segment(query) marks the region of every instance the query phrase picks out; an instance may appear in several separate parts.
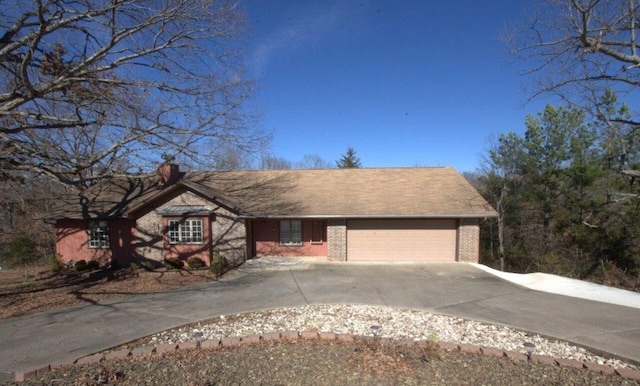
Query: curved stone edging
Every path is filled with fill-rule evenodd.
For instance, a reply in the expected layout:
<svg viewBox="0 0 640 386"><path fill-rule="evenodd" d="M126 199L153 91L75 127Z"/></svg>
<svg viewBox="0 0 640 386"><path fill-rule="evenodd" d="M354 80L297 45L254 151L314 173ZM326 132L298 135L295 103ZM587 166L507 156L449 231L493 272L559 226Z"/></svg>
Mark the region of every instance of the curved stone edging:
<svg viewBox="0 0 640 386"><path fill-rule="evenodd" d="M14 379L18 382L44 375L50 371L61 367L73 365L96 364L104 361L156 354L170 353L179 350L188 350L198 348L214 349L221 347L235 347L267 341L320 340L350 342L365 339L374 339L369 336L360 336L349 334L339 334L327 332L309 331L287 331L268 333L243 337L227 337L220 339L212 339L154 346L144 346L131 349L121 349L107 353L98 353L83 357L70 362L54 363L16 371ZM610 366L589 362L584 362L572 359L554 358L549 356L532 354L530 360L536 363L561 366L568 368L584 369L607 375L615 375L640 382L640 370L625 368L614 368ZM529 359L526 354L520 352L483 347L470 344L446 342L435 343L443 350L461 352L500 358L507 358L511 360L525 362ZM396 341L390 338L378 338L383 340L406 345L426 345L429 340L406 340Z"/></svg>

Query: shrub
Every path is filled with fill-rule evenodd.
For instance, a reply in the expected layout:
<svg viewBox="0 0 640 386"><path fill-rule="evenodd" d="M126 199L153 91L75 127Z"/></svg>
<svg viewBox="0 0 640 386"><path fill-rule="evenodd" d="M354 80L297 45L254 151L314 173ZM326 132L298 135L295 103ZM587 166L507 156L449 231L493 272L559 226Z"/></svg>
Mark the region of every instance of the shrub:
<svg viewBox="0 0 640 386"><path fill-rule="evenodd" d="M57 272L61 271L64 267L64 265L59 259L56 255L52 254L50 255L49 256L49 265L52 272Z"/></svg>
<svg viewBox="0 0 640 386"><path fill-rule="evenodd" d="M87 262L84 260L80 260L76 262L75 261L74 266L75 270L79 272L82 271L86 271L88 268Z"/></svg>
<svg viewBox="0 0 640 386"><path fill-rule="evenodd" d="M214 255L213 260L210 267L210 272L214 274L216 277L220 277L225 271L227 267L227 260L223 257L221 255L219 251L215 251Z"/></svg>
<svg viewBox="0 0 640 386"><path fill-rule="evenodd" d="M165 258L163 262L164 267L168 269L182 269L184 265L183 261L177 258Z"/></svg>
<svg viewBox="0 0 640 386"><path fill-rule="evenodd" d="M134 262L131 262L129 266L130 270L135 271L136 271L142 268L141 267L138 263Z"/></svg>
<svg viewBox="0 0 640 386"><path fill-rule="evenodd" d="M5 244L0 252L0 264L10 267L14 267L20 265L26 265L34 262L38 260L37 245L35 241L30 237L26 235L21 235L12 239Z"/></svg>
<svg viewBox="0 0 640 386"><path fill-rule="evenodd" d="M188 267L192 269L196 269L204 267L206 265L204 261L200 258L196 257L192 257L188 259L187 262Z"/></svg>
<svg viewBox="0 0 640 386"><path fill-rule="evenodd" d="M100 269L100 263L96 260L91 260L87 262L87 269L90 270L96 270Z"/></svg>
<svg viewBox="0 0 640 386"><path fill-rule="evenodd" d="M143 268L147 271L153 271L156 267L154 263L150 260L145 260L143 264Z"/></svg>

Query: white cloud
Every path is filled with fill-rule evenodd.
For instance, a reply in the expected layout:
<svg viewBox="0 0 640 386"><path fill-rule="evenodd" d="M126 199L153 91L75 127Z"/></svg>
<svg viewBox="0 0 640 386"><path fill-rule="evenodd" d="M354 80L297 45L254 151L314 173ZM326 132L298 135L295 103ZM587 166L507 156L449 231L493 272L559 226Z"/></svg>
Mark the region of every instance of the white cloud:
<svg viewBox="0 0 640 386"><path fill-rule="evenodd" d="M328 6L320 8L307 9L305 14L301 14L288 25L282 25L258 42L250 57L250 65L252 70L257 73L262 73L268 66L272 58L277 55L284 55L297 49L302 45L311 46L327 39L343 29L356 16L351 2L340 1Z"/></svg>

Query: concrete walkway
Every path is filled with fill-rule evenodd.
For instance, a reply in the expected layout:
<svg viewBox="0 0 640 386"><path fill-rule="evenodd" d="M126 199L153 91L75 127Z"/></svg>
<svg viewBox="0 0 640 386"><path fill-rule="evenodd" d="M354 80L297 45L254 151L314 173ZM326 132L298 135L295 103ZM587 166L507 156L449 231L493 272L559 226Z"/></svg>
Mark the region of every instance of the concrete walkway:
<svg viewBox="0 0 640 386"><path fill-rule="evenodd" d="M0 380L12 377L11 372L44 364L69 361L167 329L215 316L310 304L367 304L416 309L509 326L565 340L588 347L597 353L602 352L640 363L640 309L537 291L507 281L469 264L452 263L446 264L369 265L330 263L316 264L308 260L285 266L274 263L272 267L264 264L249 264L220 281L166 292L134 296L97 304L9 319L0 321Z"/></svg>

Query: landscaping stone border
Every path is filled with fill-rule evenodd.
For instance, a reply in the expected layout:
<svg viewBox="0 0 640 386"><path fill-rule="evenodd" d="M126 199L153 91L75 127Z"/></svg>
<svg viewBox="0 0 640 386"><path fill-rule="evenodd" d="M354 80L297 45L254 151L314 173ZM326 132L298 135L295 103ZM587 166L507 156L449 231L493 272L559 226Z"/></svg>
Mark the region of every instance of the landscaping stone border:
<svg viewBox="0 0 640 386"><path fill-rule="evenodd" d="M73 361L42 365L16 371L14 379L19 382L41 376L52 370L72 365L97 364L104 361L170 353L179 350L190 350L198 347L202 348L213 349L221 347L235 347L254 344L264 341L318 340L352 342L358 340L375 339L369 336L362 336L313 331L286 331L268 333L261 335L253 335L245 337L227 337L220 339L212 339L160 345L139 347L131 349L121 349L105 353L97 353L82 357ZM615 375L640 382L640 370L625 368L616 369L612 367L589 362L532 354L530 360L538 363L588 370L607 375ZM530 359L525 353L478 346L470 344L461 344L449 342L436 342L440 349L493 357L506 358L516 361L526 361ZM429 340L421 340L417 341L409 340L395 341L389 338L389 342L408 345L422 345L427 344Z"/></svg>

